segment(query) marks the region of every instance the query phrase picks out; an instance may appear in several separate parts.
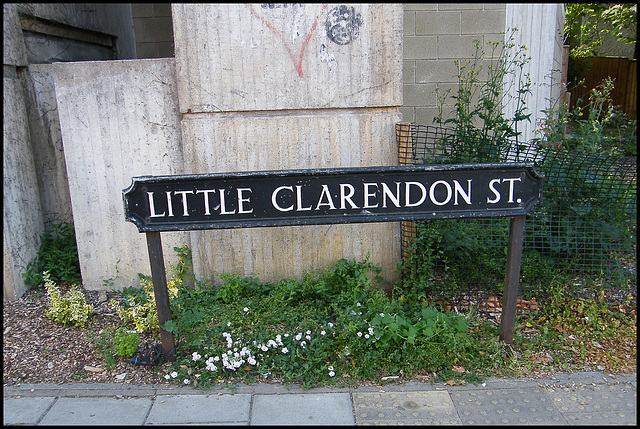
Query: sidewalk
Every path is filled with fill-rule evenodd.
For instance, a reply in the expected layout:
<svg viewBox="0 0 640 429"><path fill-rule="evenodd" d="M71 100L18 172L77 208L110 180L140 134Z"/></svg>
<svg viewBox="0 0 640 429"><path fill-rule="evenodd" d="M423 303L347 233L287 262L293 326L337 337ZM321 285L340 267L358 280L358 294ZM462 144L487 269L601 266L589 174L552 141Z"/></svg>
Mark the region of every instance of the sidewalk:
<svg viewBox="0 0 640 429"><path fill-rule="evenodd" d="M190 387L136 386L121 384L20 385L4 387L3 424L8 425L113 425L194 424L273 425L427 425L431 424L450 425L522 425L526 424L581 425L637 425L637 375L613 376L598 372L562 375L543 379L490 379L483 385L449 386L445 384L413 383L394 385L337 389L323 388L309 390L272 384L240 385L235 390L227 387L201 391Z"/></svg>

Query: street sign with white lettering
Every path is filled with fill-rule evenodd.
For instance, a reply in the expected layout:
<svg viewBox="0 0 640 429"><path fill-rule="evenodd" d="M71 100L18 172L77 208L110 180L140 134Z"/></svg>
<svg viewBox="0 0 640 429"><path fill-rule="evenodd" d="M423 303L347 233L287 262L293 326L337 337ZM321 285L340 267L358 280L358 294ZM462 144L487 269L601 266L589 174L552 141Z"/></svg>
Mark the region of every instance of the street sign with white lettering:
<svg viewBox="0 0 640 429"><path fill-rule="evenodd" d="M140 232L316 224L375 222L403 220L526 215L541 200L542 178L530 164L496 164L384 167L301 170L170 176L134 177L132 185L123 192L126 219L136 224Z"/></svg>

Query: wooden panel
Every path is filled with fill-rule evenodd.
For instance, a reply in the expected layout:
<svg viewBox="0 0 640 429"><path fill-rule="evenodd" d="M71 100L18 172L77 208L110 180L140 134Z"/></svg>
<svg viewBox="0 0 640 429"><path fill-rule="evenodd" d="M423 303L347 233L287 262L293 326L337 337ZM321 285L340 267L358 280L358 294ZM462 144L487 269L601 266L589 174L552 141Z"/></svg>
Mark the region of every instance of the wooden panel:
<svg viewBox="0 0 640 429"><path fill-rule="evenodd" d="M614 79L614 89L611 94L612 101L615 106L620 106L623 112L629 115L630 119L636 119L637 98L635 92L637 76L636 71L636 60L631 60L624 58L591 57L587 58L573 60L578 64L591 63L588 75L585 79L584 86L573 88L571 90L571 108L577 105L578 99L582 99L581 107L588 103L589 91L596 87L608 76Z"/></svg>

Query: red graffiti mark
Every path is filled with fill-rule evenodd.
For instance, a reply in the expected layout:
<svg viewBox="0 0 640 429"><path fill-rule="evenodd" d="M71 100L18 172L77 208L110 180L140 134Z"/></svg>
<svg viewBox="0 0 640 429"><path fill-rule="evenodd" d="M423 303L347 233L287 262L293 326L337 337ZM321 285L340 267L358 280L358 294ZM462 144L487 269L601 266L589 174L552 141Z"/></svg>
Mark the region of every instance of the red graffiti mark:
<svg viewBox="0 0 640 429"><path fill-rule="evenodd" d="M278 36L285 48L300 78L305 78L302 69L302 63L306 48L311 39L312 35L316 28L318 23L318 20L328 5L324 3L322 9L316 17L309 31L306 36L297 59L292 51L291 47L287 43L281 32L272 25L272 24L257 13L251 4L245 4L251 11L252 15L261 20L262 23L277 36Z"/></svg>

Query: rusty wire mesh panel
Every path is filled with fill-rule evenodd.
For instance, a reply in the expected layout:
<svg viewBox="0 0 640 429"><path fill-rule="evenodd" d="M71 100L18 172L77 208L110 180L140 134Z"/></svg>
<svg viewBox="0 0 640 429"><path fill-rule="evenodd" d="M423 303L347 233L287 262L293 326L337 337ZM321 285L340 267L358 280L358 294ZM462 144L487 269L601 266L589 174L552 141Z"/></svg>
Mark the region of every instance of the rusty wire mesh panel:
<svg viewBox="0 0 640 429"><path fill-rule="evenodd" d="M462 143L453 129L402 123L396 129L400 163L406 164L447 164L471 162L534 162L536 170L545 175L542 201L526 220L521 276L521 301L542 294L556 272L572 277L575 294L593 294L595 285L612 289L620 296L636 295L636 218L637 214L636 183L637 169L636 158L622 158L517 144L508 141L494 142L468 139ZM425 285L431 292L457 302L480 290L487 298L499 295L503 288L509 218L482 218L411 222L401 228L403 244L413 242L412 253L421 252L429 261L422 276L426 279L430 270L431 281L425 280Z"/></svg>

